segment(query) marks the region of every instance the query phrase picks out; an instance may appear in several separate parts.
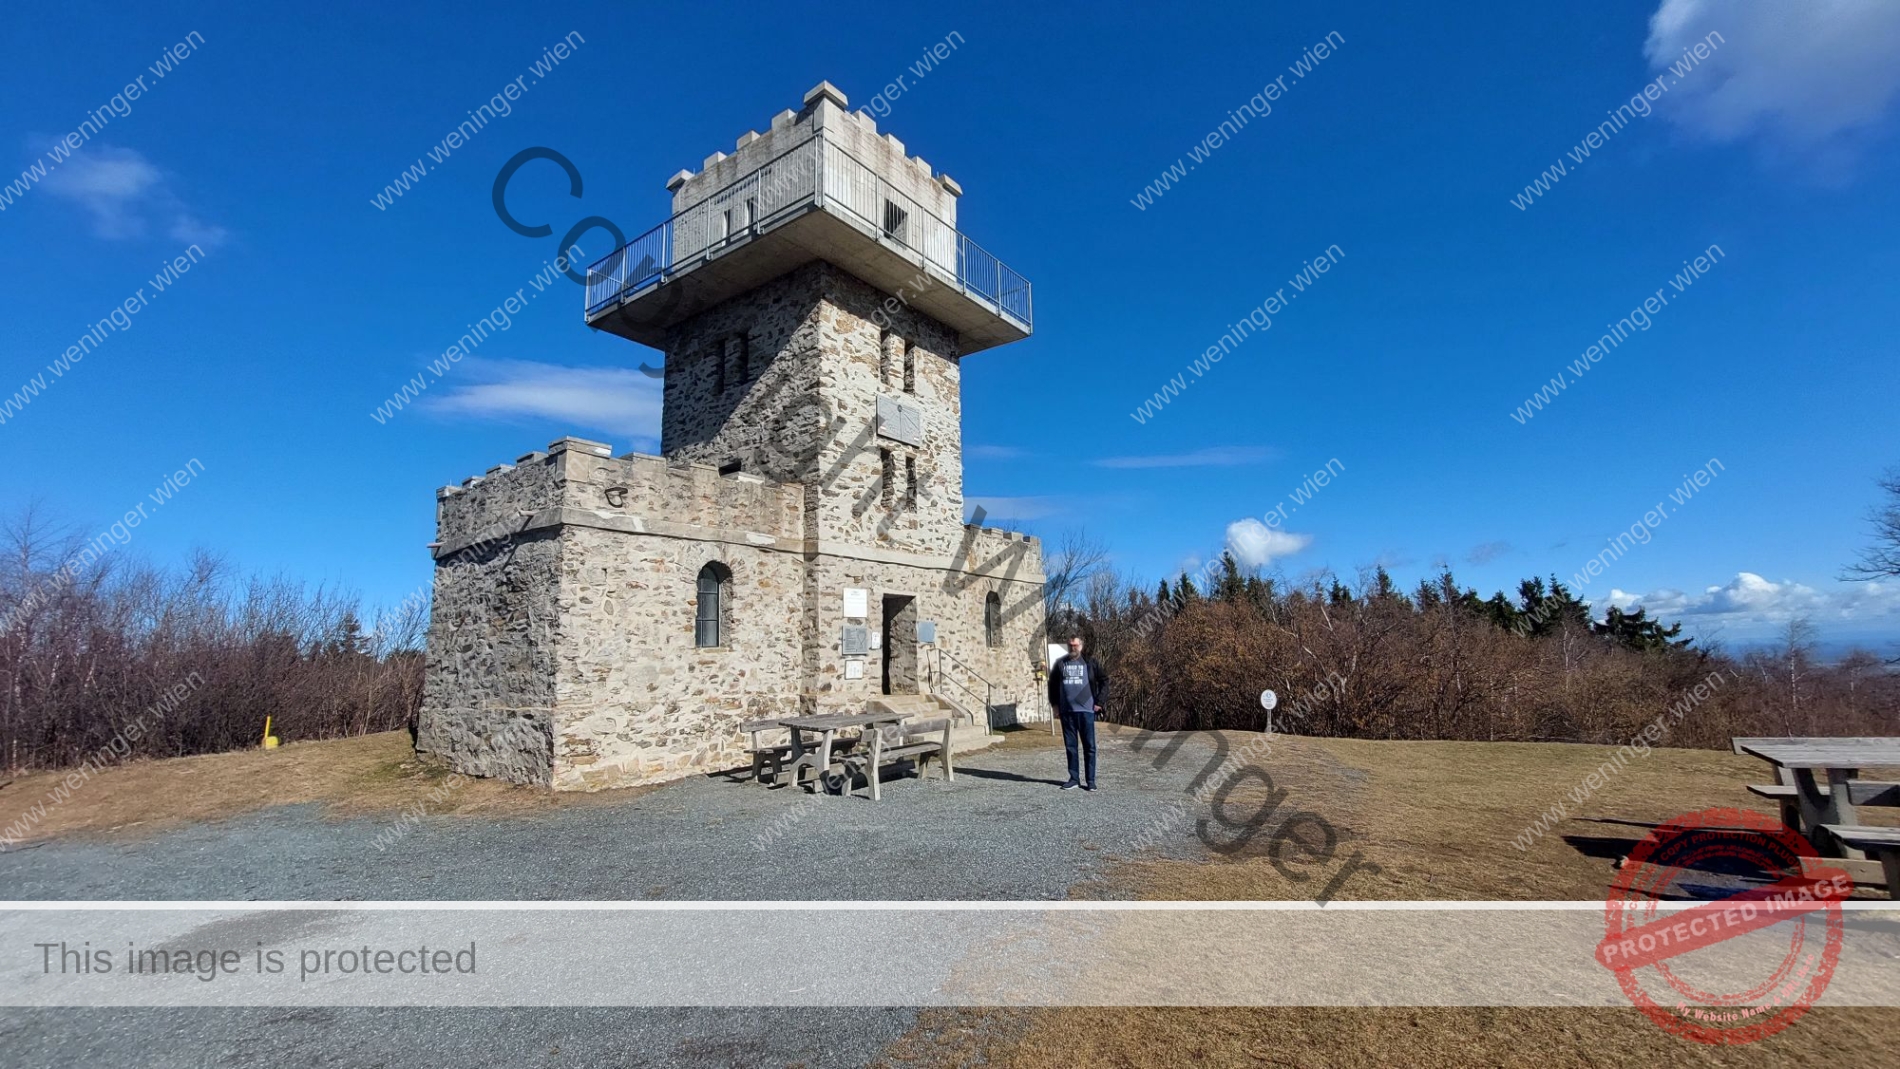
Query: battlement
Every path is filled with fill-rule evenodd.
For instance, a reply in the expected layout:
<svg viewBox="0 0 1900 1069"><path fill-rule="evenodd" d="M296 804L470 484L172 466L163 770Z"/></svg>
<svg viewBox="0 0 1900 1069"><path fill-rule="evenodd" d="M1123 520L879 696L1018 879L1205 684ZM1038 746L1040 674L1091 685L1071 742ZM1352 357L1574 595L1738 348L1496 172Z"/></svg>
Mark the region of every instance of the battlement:
<svg viewBox="0 0 1900 1069"><path fill-rule="evenodd" d="M568 436L551 443L547 452L533 452L437 492L438 540L433 548L437 560L501 545L507 538L568 523L646 533L688 533L701 538L721 531L759 545L802 538L803 488L740 472L722 473L715 467L641 454L614 457L608 444Z"/></svg>
<svg viewBox="0 0 1900 1069"><path fill-rule="evenodd" d="M737 139L733 153L716 152L705 158L699 173L681 169L665 185L673 195L673 210L676 216L739 183L770 163L781 162L784 170L802 169L807 179L816 159L793 152L822 132L877 175L890 182L917 205L954 229L957 203L963 188L947 174L937 174L923 157L909 155L903 142L890 133L879 134L875 118L866 113L850 111L845 94L826 80L806 92L801 110L786 109L774 116L765 132L748 131Z"/></svg>
<svg viewBox="0 0 1900 1069"><path fill-rule="evenodd" d="M673 195L672 216L589 267L584 312L588 325L658 348L667 348L669 328L815 260L829 262L958 332L963 355L1026 338L1034 328L1029 282L955 228L960 186L908 151L896 137L878 132L875 118L847 110L845 96L827 81L808 92L803 110L780 112L766 132L749 131L738 139L733 153L715 152L698 173L682 170L666 183Z"/></svg>

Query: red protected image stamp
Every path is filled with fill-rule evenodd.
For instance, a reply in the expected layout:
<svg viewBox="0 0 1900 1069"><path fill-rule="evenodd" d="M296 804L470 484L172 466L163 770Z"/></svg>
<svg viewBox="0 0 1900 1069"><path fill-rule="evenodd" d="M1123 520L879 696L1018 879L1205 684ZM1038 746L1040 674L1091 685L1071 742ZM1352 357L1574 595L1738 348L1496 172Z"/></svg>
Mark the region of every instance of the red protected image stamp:
<svg viewBox="0 0 1900 1069"><path fill-rule="evenodd" d="M1597 960L1614 972L1625 995L1664 1030L1689 1040L1718 1045L1749 1043L1781 1032L1803 1016L1826 988L1838 961L1843 933L1840 903L1854 888L1845 871L1833 868L1802 876L1801 857L1818 857L1811 843L1779 822L1749 810L1718 808L1686 814L1663 824L1637 846L1611 887L1606 906L1606 933L1596 952ZM1714 965L1715 955L1762 948L1760 966L1748 965L1740 982L1733 960ZM1687 898L1708 898L1686 908L1666 908L1665 904ZM1725 979L1718 985L1697 977L1712 971ZM1743 888L1720 898L1707 896L1728 886ZM1752 935L1745 944L1721 945Z"/></svg>

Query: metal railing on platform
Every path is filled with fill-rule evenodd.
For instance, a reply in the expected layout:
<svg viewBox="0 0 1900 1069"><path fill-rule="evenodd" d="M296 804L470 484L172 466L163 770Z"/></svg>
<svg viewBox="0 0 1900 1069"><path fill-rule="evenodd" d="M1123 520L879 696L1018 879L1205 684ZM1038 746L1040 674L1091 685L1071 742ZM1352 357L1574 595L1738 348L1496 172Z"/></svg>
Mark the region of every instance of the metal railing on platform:
<svg viewBox="0 0 1900 1069"><path fill-rule="evenodd" d="M821 133L790 149L697 202L598 261L588 268L585 307L589 319L617 302L696 267L706 255L749 239L783 215L821 202L881 233L883 238L919 255L934 281L947 283L1032 330L1033 306L1030 282Z"/></svg>

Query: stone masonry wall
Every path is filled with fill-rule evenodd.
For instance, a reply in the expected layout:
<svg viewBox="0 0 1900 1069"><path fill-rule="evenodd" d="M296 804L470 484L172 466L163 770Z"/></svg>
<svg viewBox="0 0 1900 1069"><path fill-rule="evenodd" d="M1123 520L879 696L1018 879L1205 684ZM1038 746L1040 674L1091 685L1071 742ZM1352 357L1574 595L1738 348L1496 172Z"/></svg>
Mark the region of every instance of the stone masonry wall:
<svg viewBox="0 0 1900 1069"><path fill-rule="evenodd" d="M938 646L995 686L994 703L1017 703L1032 716L1042 703L1034 672L1041 651L1043 577L1039 542L1014 534L1010 549L1000 553L1002 532L991 532L973 543L981 573L954 566L951 558L929 559L894 555L887 560L821 554L811 562L812 615L817 638L813 689L818 709L827 712L858 711L865 701L882 693L881 651L866 656L862 679L847 679L841 641L845 619L843 593L848 586L869 590L869 617L864 621L873 634L881 634L884 594L913 596L918 620L935 621ZM968 708L973 703L967 692L937 681L935 651L922 650L919 657L925 692L935 691ZM1000 645L987 646L983 615L986 596L995 591L1002 601L1004 624ZM970 678L959 676L958 682L983 694Z"/></svg>
<svg viewBox="0 0 1900 1069"><path fill-rule="evenodd" d="M665 642L653 639L653 656L635 657L615 631L623 607L637 608L642 628L684 612L686 643L690 649L697 563L685 580L683 602L672 584L657 582L650 596L633 573L665 557L652 547L662 544L729 556L735 575L761 576L770 570L737 563L749 554L792 563L781 588L796 591L802 564L803 489L647 456L612 457L606 444L562 438L546 454L534 453L439 493L437 562L424 702L419 715L418 749L443 755L463 773L562 787L603 785L613 775L581 772L596 763L633 757L607 743L589 750L573 745L575 718L596 717L604 701L634 709L627 679L650 684L661 666L669 676L680 666ZM639 776L678 768L688 730L643 719L641 753L657 749L664 757L631 761ZM709 673L684 671L675 692L666 692L676 714L695 689L711 685ZM734 733L721 729L714 750L730 750ZM797 679L781 673L780 688L796 695ZM589 672L597 676L597 690L576 686ZM783 621L790 609L776 604L769 618ZM665 719L664 703L638 706ZM627 573L610 579L602 569L611 565ZM600 666L624 661L624 668L606 672Z"/></svg>
<svg viewBox="0 0 1900 1069"><path fill-rule="evenodd" d="M418 716L417 749L444 756L459 772L522 783L550 784L554 727L554 655L559 621L556 600L559 579L557 539L550 530L469 551L438 563L435 571L424 696Z"/></svg>
<svg viewBox="0 0 1900 1069"><path fill-rule="evenodd" d="M564 531L559 609L564 627L554 669L558 716L552 782L556 788L593 789L669 779L749 764L739 724L750 719L796 715L801 709L800 644L787 623L801 614L804 561L800 553L779 548L571 527ZM724 564L732 576L721 647L695 647L696 583L701 568L713 560Z"/></svg>
<svg viewBox="0 0 1900 1069"><path fill-rule="evenodd" d="M811 482L817 441L824 432L825 414L817 399L819 369L815 317L825 266L815 262L709 310L673 329L668 343L663 394L661 452L673 459L717 466L738 460L743 469L781 482ZM729 340L745 338L744 371Z"/></svg>
<svg viewBox="0 0 1900 1069"><path fill-rule="evenodd" d="M695 317L674 330L666 362L662 450L667 456L715 466L737 462L742 470L814 488L805 501L813 513L806 535L824 542L845 542L913 552L948 555L961 542L962 512L960 373L954 332L829 264L813 263ZM878 435L877 402L880 395L916 405L922 416L922 438L914 445ZM729 339L745 337L744 374ZM890 450L894 482L886 492L883 451ZM908 505L911 464L916 472L915 506ZM905 348L913 366L906 391Z"/></svg>
<svg viewBox="0 0 1900 1069"><path fill-rule="evenodd" d="M819 462L824 493L817 502L817 539L934 555L950 554L962 538L961 401L957 335L939 322L898 303L894 310L884 294L841 270L826 266L817 323L822 395L833 419L833 430L820 445ZM921 438L914 445L877 434L877 403L880 396L917 406L922 416ZM914 506L909 504L907 460L915 464L918 483ZM885 488L882 451L892 453L893 486ZM914 368L906 391L904 349L908 348Z"/></svg>

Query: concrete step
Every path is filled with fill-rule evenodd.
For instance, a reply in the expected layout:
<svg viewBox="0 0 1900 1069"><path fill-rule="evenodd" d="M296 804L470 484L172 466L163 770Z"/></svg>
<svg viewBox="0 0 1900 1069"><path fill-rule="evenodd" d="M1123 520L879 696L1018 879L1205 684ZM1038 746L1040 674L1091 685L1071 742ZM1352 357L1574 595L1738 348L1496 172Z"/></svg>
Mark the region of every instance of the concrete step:
<svg viewBox="0 0 1900 1069"><path fill-rule="evenodd" d="M985 730L980 711L975 711L974 718L961 708L930 695L893 695L874 698L871 702L891 712L903 714L907 719L929 719L947 716L952 717L951 746L953 755L985 748L1001 741L1000 737Z"/></svg>

